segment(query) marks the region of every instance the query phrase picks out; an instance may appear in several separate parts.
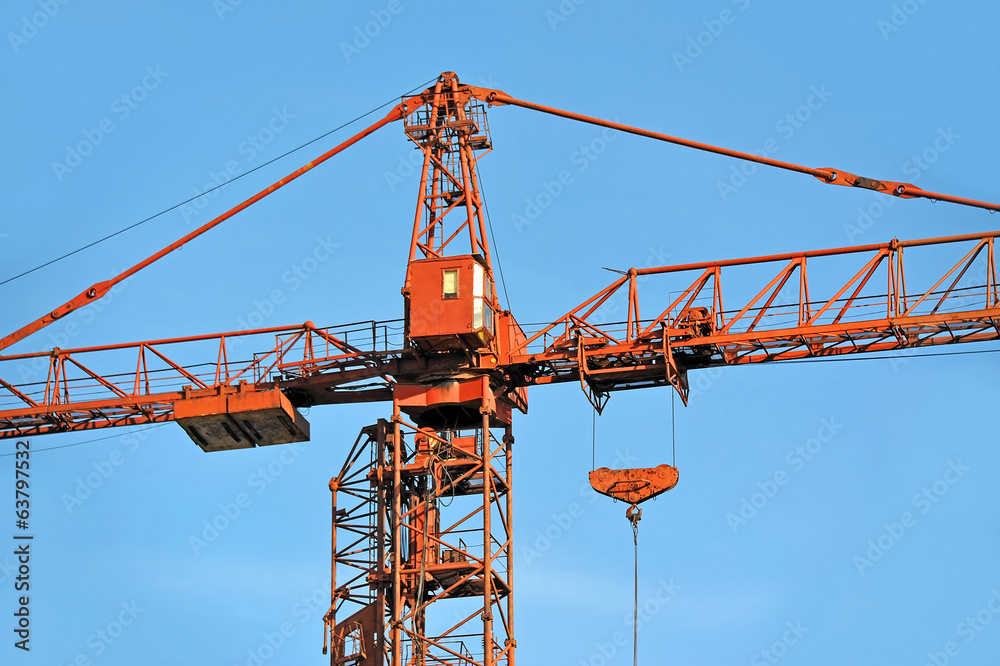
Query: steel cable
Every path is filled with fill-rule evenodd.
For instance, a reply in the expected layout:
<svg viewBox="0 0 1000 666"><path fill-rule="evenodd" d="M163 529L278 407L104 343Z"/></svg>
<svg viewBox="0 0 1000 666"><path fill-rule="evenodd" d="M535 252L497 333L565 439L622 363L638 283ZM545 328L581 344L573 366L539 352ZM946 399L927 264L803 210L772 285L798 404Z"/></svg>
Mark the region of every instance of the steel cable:
<svg viewBox="0 0 1000 666"><path fill-rule="evenodd" d="M200 198L290 155L336 132L349 126L391 104L399 98L394 98L321 135L224 182L203 191L193 197L189 198L161 211L69 252L34 267L21 273L0 281L0 286L11 282L76 254L117 236ZM429 81L408 91L404 96L426 87L437 78Z"/></svg>
<svg viewBox="0 0 1000 666"><path fill-rule="evenodd" d="M638 597L638 546L637 542L638 526L638 519L632 521L632 526L634 541L634 602L633 625L633 666L637 666L637 640L638 626L637 622L639 602Z"/></svg>

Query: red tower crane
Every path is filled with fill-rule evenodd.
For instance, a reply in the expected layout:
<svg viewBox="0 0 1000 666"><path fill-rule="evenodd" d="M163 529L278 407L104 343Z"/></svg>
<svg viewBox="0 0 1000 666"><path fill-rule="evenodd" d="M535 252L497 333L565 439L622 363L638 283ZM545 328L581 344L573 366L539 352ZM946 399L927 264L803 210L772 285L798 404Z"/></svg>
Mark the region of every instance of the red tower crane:
<svg viewBox="0 0 1000 666"><path fill-rule="evenodd" d="M156 254L0 340L0 351L108 292L113 286L392 121L403 120L407 139L422 153L423 163L403 289L403 334L394 334L390 321L330 326L300 325L27 354L0 355L0 388L9 400L0 411L0 439L176 420L198 446L208 452L309 440L309 426L298 408L348 402L391 401L391 417L362 429L330 486L332 493L332 585L325 640L332 664L514 664L512 414L527 411L528 386L577 381L598 412L614 391L669 385L687 403L688 371L721 366L824 357L1000 339L1000 306L994 232L632 270L544 327L525 331L498 301L477 170L478 159L491 150L486 105L514 105L814 176L824 182L867 189L902 198L929 198L997 211L1000 206L923 190L910 184L873 180L830 168L812 169L519 101L500 91L471 87L446 72L426 91L405 99L380 121ZM634 503L674 487L677 470L663 466L647 470L599 470L591 480L598 491ZM26 384L6 380L11 362L42 358L49 365L45 382ZM624 294L628 303L625 321L609 323L597 314L602 305ZM258 341L261 351L248 358L232 358L234 339ZM809 282L817 266L827 270L821 283Z"/></svg>

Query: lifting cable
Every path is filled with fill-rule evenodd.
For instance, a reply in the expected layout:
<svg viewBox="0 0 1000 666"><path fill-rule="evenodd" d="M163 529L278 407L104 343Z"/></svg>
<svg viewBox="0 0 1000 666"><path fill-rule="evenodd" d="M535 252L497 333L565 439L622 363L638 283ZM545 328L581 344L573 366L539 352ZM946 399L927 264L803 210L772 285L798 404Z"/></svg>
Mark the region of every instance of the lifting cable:
<svg viewBox="0 0 1000 666"><path fill-rule="evenodd" d="M626 512L626 516L629 520L632 526L634 545L634 599L633 622L633 666L637 666L637 643L638 623L637 623L639 603L638 566L638 544L637 540L638 530L638 523L641 518L642 510L638 508L637 504L633 504Z"/></svg>
<svg viewBox="0 0 1000 666"><path fill-rule="evenodd" d="M671 437L672 465L663 464L653 468L639 468L615 470L607 468L596 469L596 408L592 420L592 470L590 474L590 483L594 490L615 500L620 500L629 504L625 514L631 526L633 535L634 577L633 614L633 666L638 665L638 614L639 606L638 549L638 525L643 513L639 507L640 503L653 498L675 487L679 478L676 466L676 414L674 394L671 392L670 412L671 416Z"/></svg>
<svg viewBox="0 0 1000 666"><path fill-rule="evenodd" d="M676 432L675 391L670 391L671 399L671 429L672 451L672 466L676 468Z"/></svg>
<svg viewBox="0 0 1000 666"><path fill-rule="evenodd" d="M626 515L632 527L634 551L634 593L633 616L633 666L637 666L637 646L639 597L638 560L638 529L642 514L642 510L638 506L638 501L627 508ZM672 466L676 468L676 417L674 392L671 390L671 430Z"/></svg>
<svg viewBox="0 0 1000 666"><path fill-rule="evenodd" d="M637 503L633 503L626 511L626 516L632 526L634 550L634 595L633 618L633 666L637 666L637 623L639 603L638 564L638 523L641 518L642 510L638 508ZM591 470L592 476L596 469L596 422L597 410L593 407L592 416L592 466Z"/></svg>
<svg viewBox="0 0 1000 666"><path fill-rule="evenodd" d="M596 468L596 418L597 412L596 408L593 408L592 419L592 466L591 471L593 472Z"/></svg>

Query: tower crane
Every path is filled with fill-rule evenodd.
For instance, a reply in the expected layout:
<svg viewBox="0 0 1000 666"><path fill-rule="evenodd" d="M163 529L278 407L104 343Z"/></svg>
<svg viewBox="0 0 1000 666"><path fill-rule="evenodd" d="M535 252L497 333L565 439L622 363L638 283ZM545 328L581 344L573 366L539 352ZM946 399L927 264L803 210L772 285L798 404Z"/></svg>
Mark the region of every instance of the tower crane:
<svg viewBox="0 0 1000 666"><path fill-rule="evenodd" d="M826 168L809 168L521 101L500 91L466 85L446 72L429 89L404 99L378 122L118 276L92 286L56 309L0 339L0 438L25 438L55 433L175 421L205 453L307 441L311 430L300 408L354 402L390 402L388 417L362 429L329 487L332 492L332 578L330 611L324 617L324 648L333 664L508 664L515 664L513 522L513 412L527 412L529 387L573 381L600 413L613 391L667 386L688 403L688 372L715 367L809 359L1000 339L1000 302L994 246L1000 231L630 270L547 325L524 329L498 299L476 164L492 149L486 106L516 106L812 176L825 183L864 189L901 198L924 198L998 211L1000 206ZM404 309L401 335L390 321L333 326L299 325L20 354L5 351L31 334L101 297L117 284L381 128L401 119L407 139L422 153L422 167L402 294ZM590 478L596 490L634 505L677 484L677 470L666 465L645 470L599 470ZM17 384L8 371L14 363L31 359L48 363L45 382ZM628 303L624 322L606 322L598 310L621 297ZM239 358L239 351L248 340L261 345L251 358ZM809 278L818 268L827 272L822 283Z"/></svg>

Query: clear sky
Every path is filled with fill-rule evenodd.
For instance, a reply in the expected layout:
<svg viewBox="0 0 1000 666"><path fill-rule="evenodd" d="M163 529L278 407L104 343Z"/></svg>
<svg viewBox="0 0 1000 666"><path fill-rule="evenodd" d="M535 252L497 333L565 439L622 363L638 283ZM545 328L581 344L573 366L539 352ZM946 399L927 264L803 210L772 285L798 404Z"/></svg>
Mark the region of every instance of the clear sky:
<svg viewBox="0 0 1000 666"><path fill-rule="evenodd" d="M225 174L248 171L446 72L522 98L711 143L985 200L999 200L1000 5L985 0L776 3L742 0L687 3L378 1L347 3L186 0L168 3L9 0L0 10L3 150L0 281L195 196ZM640 531L640 662L679 664L996 664L1000 648L1000 518L996 354L757 367L691 374L697 393L676 415L679 487L646 507ZM300 447L204 455L177 426L58 435L33 440L32 652L14 650L12 558L0 554L0 660L3 664L255 664L320 664L322 592L329 574L329 481L360 428L390 414L387 404L311 409L313 441ZM762 169L742 180L732 160L629 136L602 137L598 129L512 107L490 110L494 150L479 163L511 306L521 322L551 321L610 282L612 268L701 261L992 230L1000 217L941 203L877 199L869 192L824 186L808 176ZM252 316L274 326L313 320L319 325L402 316L400 290L418 182L404 165L411 153L400 126L390 126L131 280L107 301L10 349L28 351L230 331ZM516 418L517 641L521 664L626 664L631 648L614 643L632 609L632 544L623 506L590 493L591 410L577 386L532 389L530 414ZM0 289L0 333L6 334L151 253L338 143L341 131L189 205ZM616 394L596 426L597 465L653 465L670 461L670 394L663 390ZM190 540L243 492L253 500L206 548L194 549ZM530 224L517 224L527 207L565 169L574 179ZM13 457L0 460L0 511L13 513ZM320 250L326 258L297 283L284 277ZM735 522L745 501L760 505L744 524ZM281 470L261 485L258 469Z"/></svg>

